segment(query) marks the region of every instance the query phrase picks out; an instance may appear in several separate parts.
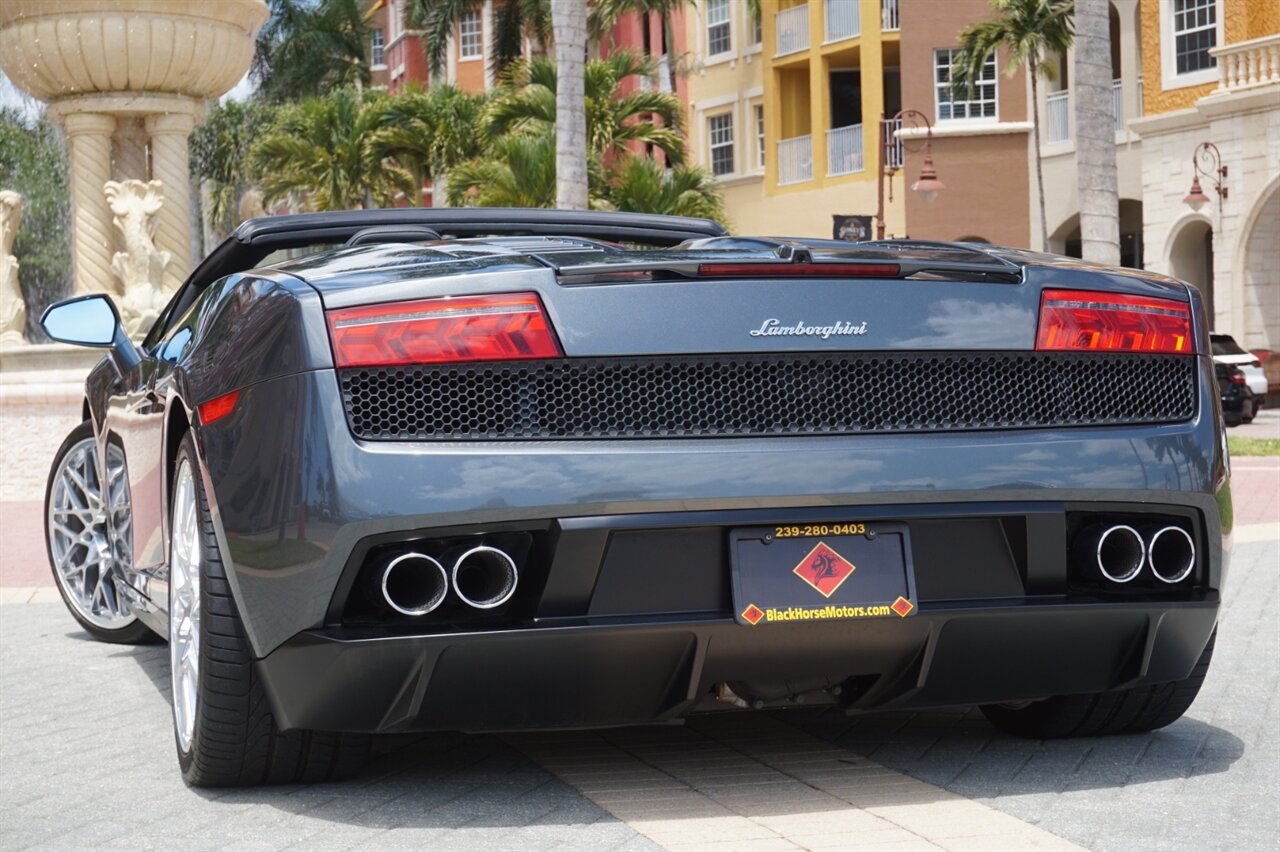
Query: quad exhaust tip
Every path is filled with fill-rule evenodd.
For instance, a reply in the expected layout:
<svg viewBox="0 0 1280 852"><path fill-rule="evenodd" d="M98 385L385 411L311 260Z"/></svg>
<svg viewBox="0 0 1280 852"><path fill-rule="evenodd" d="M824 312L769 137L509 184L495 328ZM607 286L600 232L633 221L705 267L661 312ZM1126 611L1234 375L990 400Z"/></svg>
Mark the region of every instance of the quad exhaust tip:
<svg viewBox="0 0 1280 852"><path fill-rule="evenodd" d="M449 588L449 579L445 569L439 561L423 553L411 552L400 555L388 562L381 575L381 590L384 601L394 610L407 616L423 616L438 608L444 600Z"/></svg>
<svg viewBox="0 0 1280 852"><path fill-rule="evenodd" d="M1097 565L1104 578L1121 585L1134 579L1142 569L1147 553L1147 549L1141 536L1135 529L1126 525L1114 525L1103 531L1098 540L1095 552Z"/></svg>
<svg viewBox="0 0 1280 852"><path fill-rule="evenodd" d="M1156 577L1167 584L1178 583L1190 574L1195 564L1195 546L1192 537L1182 528L1175 526L1167 526L1158 530L1151 536L1147 549L1147 561Z"/></svg>
<svg viewBox="0 0 1280 852"><path fill-rule="evenodd" d="M452 586L458 597L471 607L479 609L493 609L507 602L515 592L519 577L515 562L508 554L497 548L482 545L467 550L457 557L452 569Z"/></svg>

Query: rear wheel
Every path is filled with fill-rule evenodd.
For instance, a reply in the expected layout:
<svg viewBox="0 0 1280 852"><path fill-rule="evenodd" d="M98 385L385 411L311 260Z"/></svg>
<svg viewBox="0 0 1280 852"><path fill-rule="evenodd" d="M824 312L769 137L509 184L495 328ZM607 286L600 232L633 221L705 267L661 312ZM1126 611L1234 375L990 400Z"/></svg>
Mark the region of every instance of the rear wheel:
<svg viewBox="0 0 1280 852"><path fill-rule="evenodd" d="M347 777L358 771L368 753L369 736L278 729L265 696L217 548L207 501L198 475L191 435L182 440L175 466L171 504L170 605L170 650L174 725L180 766L186 783L196 786L238 786L279 783L310 783Z"/></svg>
<svg viewBox="0 0 1280 852"><path fill-rule="evenodd" d="M131 504L123 450L112 442L107 445L105 470L100 457L91 421L85 421L66 437L54 458L46 489L45 508L46 544L55 583L68 610L86 632L104 642L134 644L154 639L154 634L139 621L118 592L113 567L119 562L126 564L131 560Z"/></svg>
<svg viewBox="0 0 1280 852"><path fill-rule="evenodd" d="M985 705L980 709L994 726L1016 736L1040 739L1142 733L1165 727L1180 718L1193 703L1208 671L1216 639L1215 629L1188 679L1181 681L1093 694L1058 696L1040 701L1016 704Z"/></svg>

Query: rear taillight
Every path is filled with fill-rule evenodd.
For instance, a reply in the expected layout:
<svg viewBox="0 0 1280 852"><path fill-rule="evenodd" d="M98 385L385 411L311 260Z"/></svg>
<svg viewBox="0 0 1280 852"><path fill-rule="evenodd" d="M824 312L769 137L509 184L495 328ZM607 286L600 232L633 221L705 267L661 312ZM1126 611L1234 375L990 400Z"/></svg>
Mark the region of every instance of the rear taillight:
<svg viewBox="0 0 1280 852"><path fill-rule="evenodd" d="M1073 290L1045 290L1042 294L1040 315L1036 346L1038 350L1165 353L1192 354L1196 349L1192 332L1189 306L1185 303L1158 298Z"/></svg>
<svg viewBox="0 0 1280 852"><path fill-rule="evenodd" d="M353 367L555 358L562 354L537 294L531 293L439 298L337 309L326 312L337 367Z"/></svg>
<svg viewBox="0 0 1280 852"><path fill-rule="evenodd" d="M1230 371L1229 375L1230 383L1242 385L1246 384L1246 378L1244 372L1237 368Z"/></svg>

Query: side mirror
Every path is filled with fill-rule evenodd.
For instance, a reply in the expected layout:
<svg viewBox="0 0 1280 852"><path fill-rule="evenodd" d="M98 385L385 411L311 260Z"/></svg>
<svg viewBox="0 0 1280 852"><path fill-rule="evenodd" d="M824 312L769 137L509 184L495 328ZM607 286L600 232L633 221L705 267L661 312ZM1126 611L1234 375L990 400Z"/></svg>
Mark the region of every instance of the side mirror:
<svg viewBox="0 0 1280 852"><path fill-rule="evenodd" d="M49 336L56 341L83 346L112 349L112 357L121 372L134 368L140 361L138 350L126 332L113 302L105 294L91 294L55 303L46 309L41 319L41 325Z"/></svg>
<svg viewBox="0 0 1280 852"><path fill-rule="evenodd" d="M106 295L93 294L55 303L48 307L41 318L41 325L50 337L60 342L92 347L111 347L116 337L116 329L121 323L114 305Z"/></svg>

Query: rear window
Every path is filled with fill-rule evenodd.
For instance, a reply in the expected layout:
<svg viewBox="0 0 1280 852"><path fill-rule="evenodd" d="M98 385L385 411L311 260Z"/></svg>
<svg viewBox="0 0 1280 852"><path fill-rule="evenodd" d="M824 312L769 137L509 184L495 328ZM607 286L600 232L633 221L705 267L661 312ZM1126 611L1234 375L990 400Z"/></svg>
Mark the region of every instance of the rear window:
<svg viewBox="0 0 1280 852"><path fill-rule="evenodd" d="M1243 355L1248 354L1232 337L1225 335L1211 335L1211 346L1213 355Z"/></svg>

